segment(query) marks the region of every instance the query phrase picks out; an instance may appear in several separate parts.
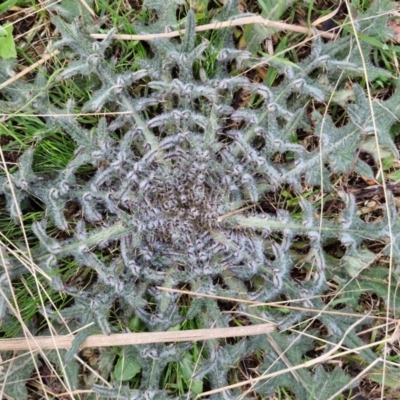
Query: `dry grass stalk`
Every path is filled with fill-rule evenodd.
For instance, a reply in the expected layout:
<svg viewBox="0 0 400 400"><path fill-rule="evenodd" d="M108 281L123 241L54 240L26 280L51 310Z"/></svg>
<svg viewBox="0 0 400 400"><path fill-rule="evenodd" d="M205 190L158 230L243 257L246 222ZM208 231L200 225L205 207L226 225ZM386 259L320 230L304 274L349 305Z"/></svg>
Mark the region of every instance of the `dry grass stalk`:
<svg viewBox="0 0 400 400"><path fill-rule="evenodd" d="M318 35L330 40L334 40L338 36L334 33L317 30L313 30L309 28L277 21L273 21L265 19L260 16L252 16L250 17L245 17L232 20L202 25L195 28L195 31L198 32L236 26L254 24L259 24L270 27L275 28L280 31L285 30L311 35ZM152 40L162 38L171 38L180 36L185 33L185 29L180 29L182 30L156 34L138 34L134 35L126 34L115 34L112 38L122 40ZM104 34L91 34L91 37L97 39L103 39L108 35Z"/></svg>
<svg viewBox="0 0 400 400"><path fill-rule="evenodd" d="M302 307L298 307L289 305L296 302L301 302L308 299L312 299L316 297L312 297L305 299L294 299L274 302L264 303L250 300L226 297L193 292L184 290L167 288L158 286L156 289L173 293L179 293L188 295L193 296L211 298L224 301L238 302L246 304L250 304L250 307L254 306L255 307L263 306L274 307L279 307L286 308L292 310L304 311L318 313L322 313L331 315L335 315L346 316L364 319L364 315L339 311L327 310L321 310L313 309ZM390 323L396 323L398 319L384 316L375 316L371 315L367 318L377 320L384 320Z"/></svg>
<svg viewBox="0 0 400 400"><path fill-rule="evenodd" d="M253 325L249 326L194 330L180 331L154 332L112 334L108 336L101 334L89 336L82 344L79 348L119 346L158 343L178 342L189 341L201 341L206 340L232 337L251 336L269 333L275 329L275 325L270 322L265 324ZM16 351L33 349L38 348L42 350L59 349L69 348L74 338L73 334L63 336L47 336L31 338L21 338L0 340L0 351L7 351L11 350Z"/></svg>
<svg viewBox="0 0 400 400"><path fill-rule="evenodd" d="M41 59L22 71L11 78L0 84L0 90L6 87L32 71L33 70L40 66L52 58L60 53L58 50L56 50L44 56Z"/></svg>
<svg viewBox="0 0 400 400"><path fill-rule="evenodd" d="M382 343L386 343L389 339L386 339L354 349L344 351L340 353L335 353L342 348L347 335L358 325L363 321L357 321L348 328L339 342L328 352L320 356L290 368L262 375L258 377L250 379L217 389L204 392L196 396L195 400L196 400L202 397L208 396L228 390L241 387L248 385L253 385L258 382L264 380L284 374L289 372L293 373L293 372L303 368L309 368L321 363L325 363L329 360L342 357L347 354L353 354L363 349L375 346ZM369 316L365 315L363 319L363 320ZM383 361L380 358L379 361Z"/></svg>

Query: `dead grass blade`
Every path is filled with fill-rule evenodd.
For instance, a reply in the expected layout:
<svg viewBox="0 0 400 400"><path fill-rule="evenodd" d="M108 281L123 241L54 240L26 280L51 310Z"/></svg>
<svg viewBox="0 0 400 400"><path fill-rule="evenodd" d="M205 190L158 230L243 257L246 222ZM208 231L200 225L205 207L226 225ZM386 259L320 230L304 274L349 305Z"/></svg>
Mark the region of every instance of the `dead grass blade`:
<svg viewBox="0 0 400 400"><path fill-rule="evenodd" d="M339 3L339 4L336 9L324 16L312 22L311 26L315 27L330 19L331 19L338 13L340 9L342 4L342 0L340 0Z"/></svg>
<svg viewBox="0 0 400 400"><path fill-rule="evenodd" d="M85 0L80 0L80 1L82 4L95 19L97 17L95 13Z"/></svg>

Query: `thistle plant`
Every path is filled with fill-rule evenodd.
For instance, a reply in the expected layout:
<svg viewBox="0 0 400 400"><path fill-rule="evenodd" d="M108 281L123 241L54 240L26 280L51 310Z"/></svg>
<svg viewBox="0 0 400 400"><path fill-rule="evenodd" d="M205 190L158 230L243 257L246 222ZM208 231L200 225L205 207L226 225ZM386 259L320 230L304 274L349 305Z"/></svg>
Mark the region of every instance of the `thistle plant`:
<svg viewBox="0 0 400 400"><path fill-rule="evenodd" d="M46 216L30 226L41 245L31 251L38 268L51 278L51 288L72 298L69 306L57 311L49 307L46 311L60 335L67 331L60 318L67 319L70 331L93 324L77 335L72 348L53 363L67 362L65 372L72 389L78 386L78 365L73 359L86 335L100 331L106 334L119 330L110 315L116 304L118 317L125 322L137 317L147 331L164 331L195 319L205 328L230 326L232 319L213 298L194 297L184 314L179 306L177 294L157 289L161 286L172 289L185 288L197 293L266 302L281 298L302 300L303 311L281 312L237 304L236 312L256 325L262 319L275 322L282 330L316 315L311 311L327 308L320 296L327 291L329 279L341 286L354 274L355 261L365 254L364 239L391 240L395 281L400 270L400 227L394 203L389 205L390 213L377 223L367 223L358 216L354 196L340 192L344 208L337 220L322 220L315 206L303 199L301 220L295 219L285 209L267 213L267 197L286 184L301 193L303 185L318 186L325 192L333 191L333 177L350 172L373 178L373 169L359 157L360 144L373 133L395 158L399 157L391 129L399 116L399 95L397 91L387 100L372 103L372 109L359 83L363 73L360 51L368 61L372 45L350 46L351 35L326 43L314 36L310 55L297 65L266 59L236 48L229 28L217 32L219 48L195 35L195 13L187 12L184 37L177 39L156 39L148 42L154 57L138 61L139 70L117 73L108 55L114 30L101 43L92 39L81 20L55 17L53 21L63 37L54 46L73 60L50 84L40 71L33 83L18 82L4 89L0 107L3 113L23 109L46 116L48 130L59 127L76 142L76 152L65 168L51 177L36 174L34 149L27 150L19 159L19 170L0 178L0 189L7 202L7 210L15 223L29 198L41 203ZM192 379L215 389L228 385L231 366L261 351L259 373L283 370L288 366L277 358L284 349L291 365L298 365L313 347L313 341L301 335L275 333L264 338L242 339L231 345L208 340ZM94 385L95 392L108 398L145 399L170 399L170 394L159 383L167 364L180 361L193 345L155 345L131 346L126 350L142 370L139 386L135 392L114 382L115 390ZM327 399L352 380L340 367L329 374L321 367L315 371L299 370L296 381L288 374L254 386L254 391L264 398L281 386L289 387L302 399L307 399L329 378L331 386L317 398ZM82 76L102 82L83 105L73 98L62 109L51 105L46 88ZM330 343L338 342L346 333L345 346L352 349L364 344L355 332L345 333L355 318L321 313L318 317L327 330ZM365 35L389 35L386 24L391 2L383 1L374 3L356 26ZM135 27L140 33L152 33L179 27L174 6L151 0L144 4L157 15L156 23ZM12 318L6 297L10 295L6 275L14 279L27 272L25 266L11 255L2 264L0 308L3 321ZM59 266L71 258L82 268L91 268L96 281L88 285L66 283ZM279 70L281 82L271 87L251 80L245 71L264 63ZM293 248L299 237L307 242L307 252L300 257L311 267L309 279L299 283L291 273L300 256ZM336 126L330 116L318 111L325 104L341 105L348 121L342 126ZM79 113L95 112L100 114L107 109L117 117L100 117L90 131L77 120ZM334 264L323 246L335 240L345 249L345 255ZM313 149L293 140L294 133L302 131L313 134L319 145ZM218 16L221 20L237 16L237 3L232 0ZM390 76L388 72L368 63L369 80ZM245 91L252 99L248 107L234 107L234 97ZM232 389L209 398L237 399L242 393L240 389ZM0 68L0 81L8 79L14 65L4 61ZM366 362L375 362L377 356L367 348L360 353ZM79 208L78 217L70 221L66 212L72 203ZM11 395L24 392L22 385L6 386L5 392ZM145 95L135 96L131 89L141 83L148 89ZM200 392L189 389L182 398L192 398ZM17 379L22 370L17 363L11 375ZM204 61L212 54L215 61L211 66ZM87 167L92 171L88 177L80 172ZM310 119L306 109L310 104L314 109ZM392 306L399 307L395 296L391 297ZM108 360L108 351L99 354Z"/></svg>

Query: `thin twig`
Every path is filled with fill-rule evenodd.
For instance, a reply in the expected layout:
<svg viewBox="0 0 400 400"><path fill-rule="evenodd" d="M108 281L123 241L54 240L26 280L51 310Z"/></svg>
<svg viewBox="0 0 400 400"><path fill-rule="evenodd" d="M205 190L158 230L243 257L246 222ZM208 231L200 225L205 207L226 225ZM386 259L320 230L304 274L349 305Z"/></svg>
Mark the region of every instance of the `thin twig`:
<svg viewBox="0 0 400 400"><path fill-rule="evenodd" d="M218 22L198 26L194 29L197 32L236 26L254 24L258 24L274 28L278 30L286 30L311 35L315 35L315 33L320 36L333 41L337 36L336 34L319 30L313 30L309 28L282 22L265 19L260 16L251 16L228 21ZM142 41L147 40L152 40L162 38L171 38L180 36L184 34L186 30L184 29L175 31L155 34L136 34L132 35L128 34L117 34L113 35L113 39L126 40L138 40ZM91 37L95 39L104 39L108 34L91 34Z"/></svg>

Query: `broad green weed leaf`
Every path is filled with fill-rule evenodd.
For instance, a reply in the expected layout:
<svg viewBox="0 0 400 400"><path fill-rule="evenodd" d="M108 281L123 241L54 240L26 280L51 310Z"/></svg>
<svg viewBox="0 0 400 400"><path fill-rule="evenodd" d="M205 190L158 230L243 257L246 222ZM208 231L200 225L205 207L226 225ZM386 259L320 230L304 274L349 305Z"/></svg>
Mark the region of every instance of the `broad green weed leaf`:
<svg viewBox="0 0 400 400"><path fill-rule="evenodd" d="M393 373L389 373L389 375L386 371L385 378L385 382L384 380L385 385L390 387L390 388L398 390L400 387L400 378L394 374ZM384 383L383 382L383 372L381 368L379 370L375 370L367 375L369 379L380 384Z"/></svg>
<svg viewBox="0 0 400 400"><path fill-rule="evenodd" d="M388 156L390 157L383 158L382 161L383 170L387 171L389 169L393 167L394 159L394 157L392 156Z"/></svg>
<svg viewBox="0 0 400 400"><path fill-rule="evenodd" d="M14 39L12 35L13 27L13 25L9 24L4 25L6 26L0 26L0 58L16 58L16 51Z"/></svg>
<svg viewBox="0 0 400 400"><path fill-rule="evenodd" d="M181 364L182 372L183 377L188 381L188 386L189 384L191 389L196 395L202 392L203 388L203 382L199 380L192 380L192 377L194 373L193 368L194 364L189 354L185 354L180 364Z"/></svg>
<svg viewBox="0 0 400 400"><path fill-rule="evenodd" d="M12 25L7 25L9 26L3 27L0 26L0 58L5 58L3 59L12 58L16 58L16 54L15 43L12 34Z"/></svg>
<svg viewBox="0 0 400 400"><path fill-rule="evenodd" d="M140 372L141 368L139 364L135 360L131 358L127 359L128 358L120 357L115 367L114 371L114 375L117 380L122 381L126 381L131 379L137 375Z"/></svg>
<svg viewBox="0 0 400 400"><path fill-rule="evenodd" d="M281 64L285 66L289 66L297 69L301 69L298 65L292 62L281 57L279 57L262 52L260 52L265 58L270 59L276 63L277 63Z"/></svg>
<svg viewBox="0 0 400 400"><path fill-rule="evenodd" d="M182 369L182 373L185 379L189 380L190 379L191 379L193 372L193 363L189 354L186 354L183 358L180 364L181 364Z"/></svg>
<svg viewBox="0 0 400 400"><path fill-rule="evenodd" d="M367 267L376 258L376 254L365 248L360 250L357 254L351 255L345 255L342 259L347 270L350 276L354 277L357 276L362 269Z"/></svg>
<svg viewBox="0 0 400 400"><path fill-rule="evenodd" d="M191 383L191 389L193 393L197 395L198 394L202 393L203 389L203 382L199 380L193 380Z"/></svg>
<svg viewBox="0 0 400 400"><path fill-rule="evenodd" d="M387 177L393 181L397 181L396 182L400 181L400 170L398 170L392 173L387 175Z"/></svg>

